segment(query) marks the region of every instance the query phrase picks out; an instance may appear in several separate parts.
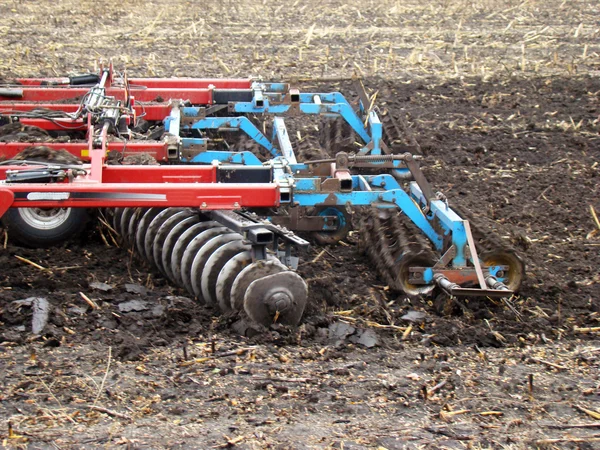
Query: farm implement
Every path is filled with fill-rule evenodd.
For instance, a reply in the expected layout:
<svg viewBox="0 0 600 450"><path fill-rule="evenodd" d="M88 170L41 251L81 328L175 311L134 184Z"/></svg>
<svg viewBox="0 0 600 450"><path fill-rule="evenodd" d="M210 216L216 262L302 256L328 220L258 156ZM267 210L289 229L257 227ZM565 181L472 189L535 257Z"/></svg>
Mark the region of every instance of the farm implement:
<svg viewBox="0 0 600 450"><path fill-rule="evenodd" d="M401 143L401 131L390 113L379 111L360 83L356 84L357 100L351 103L339 93L304 93L284 83L267 83L251 79L131 78L116 74L110 66L95 74L66 78L18 79L0 86L0 152L5 158L0 167L0 214L11 238L30 246L51 246L80 230L90 209L100 209L111 228L137 253L171 282L185 288L192 296L223 311L244 311L253 321L266 325L275 322L295 325L300 322L308 297L307 283L296 273L298 249L309 246L300 231L320 245L334 244L345 237L351 228L354 210L360 210L359 246L391 288L412 295L430 295L436 289L453 296L506 297L519 290L525 267L517 254L477 224L456 213L442 194L434 191L419 167L420 156Z"/></svg>

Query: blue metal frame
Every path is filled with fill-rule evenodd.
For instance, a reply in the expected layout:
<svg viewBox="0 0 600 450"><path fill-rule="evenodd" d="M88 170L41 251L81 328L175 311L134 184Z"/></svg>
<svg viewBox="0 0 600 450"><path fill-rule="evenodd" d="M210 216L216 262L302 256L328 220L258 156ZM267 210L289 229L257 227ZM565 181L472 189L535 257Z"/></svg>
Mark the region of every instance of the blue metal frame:
<svg viewBox="0 0 600 450"><path fill-rule="evenodd" d="M416 182L411 182L407 193L393 176L387 174L368 176L352 175L352 190L348 192L320 192L322 177L296 177L292 174L309 172L310 165L297 162L283 119L279 116L298 111L304 114L342 117L365 143L359 154L382 155L383 126L376 112L364 110L368 106L359 102L360 114L367 115L365 124L341 93L300 93L297 102L291 102L287 85L280 83L255 83L252 87L253 97L251 102L234 102L230 104L230 111L241 116L200 118L190 125L180 126L182 117L199 117L202 111L196 107L173 108L171 115L165 121L167 132L179 137L179 129L195 129L199 130L231 128L243 131L252 139L270 152L274 159L266 163L273 165L274 182L290 188L292 204L302 207L326 206L333 210L342 207L375 205L380 208L399 208L429 239L437 251L442 254L450 248L454 247L454 254L449 265L455 269L465 268L473 260L468 254L467 234L463 219L442 201L426 199ZM195 156L187 162L207 164L216 161L231 164L258 166L263 164L252 152L206 151ZM244 114L275 114L273 133L270 141ZM392 161L396 175L406 175L408 171L403 161ZM206 140L201 139L181 138L183 147L206 144ZM433 283L434 268L427 268L423 274L425 282ZM487 268L489 274L495 277L501 268L496 266ZM330 230L331 226L325 225L324 231Z"/></svg>

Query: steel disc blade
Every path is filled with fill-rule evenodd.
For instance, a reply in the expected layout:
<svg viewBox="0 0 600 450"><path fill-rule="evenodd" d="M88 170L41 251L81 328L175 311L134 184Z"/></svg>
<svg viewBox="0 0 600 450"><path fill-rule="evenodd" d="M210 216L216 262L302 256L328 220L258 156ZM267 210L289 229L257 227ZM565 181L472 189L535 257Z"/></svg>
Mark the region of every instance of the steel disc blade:
<svg viewBox="0 0 600 450"><path fill-rule="evenodd" d="M152 246L159 229L164 222L171 217L182 210L175 208L167 208L159 213L152 221L148 227L146 234L144 238L144 254L145 258L149 261L151 265L156 266L153 256L153 250Z"/></svg>
<svg viewBox="0 0 600 450"><path fill-rule="evenodd" d="M244 310L252 320L266 326L276 323L295 326L299 324L307 302L308 290L307 284L299 275L291 271L287 270L282 272L265 276L254 281L249 285L244 297Z"/></svg>
<svg viewBox="0 0 600 450"><path fill-rule="evenodd" d="M248 250L237 254L230 259L223 267L218 276L215 289L217 303L222 311L229 311L233 309L237 311L238 309L233 308L231 297L231 288L236 278L243 269L252 263L252 254L250 250Z"/></svg>
<svg viewBox="0 0 600 450"><path fill-rule="evenodd" d="M238 275L233 283L231 290L231 302L232 308L236 311L242 310L244 306L244 300L246 291L252 282L260 278L287 270L285 265L275 258L270 260L259 260L244 268Z"/></svg>
<svg viewBox="0 0 600 450"><path fill-rule="evenodd" d="M203 301L209 306L213 304L213 302L203 296L201 283L202 275L206 267L206 264L211 255L221 246L230 242L235 241L242 240L242 236L237 233L232 232L217 236L216 236L209 240L199 249L194 258L191 270L191 284L193 288L195 296L201 301Z"/></svg>
<svg viewBox="0 0 600 450"><path fill-rule="evenodd" d="M174 226L166 237L162 251L162 266L166 275L173 283L177 283L176 279L173 273L171 265L171 260L176 243L183 233L191 227L199 222L199 216L194 215L186 218Z"/></svg>
<svg viewBox="0 0 600 450"><path fill-rule="evenodd" d="M182 275L182 262L183 256L190 242L200 233L211 228L220 226L219 222L211 221L204 221L193 225L183 232L174 245L170 263L170 268L175 279L175 283L180 286L184 287Z"/></svg>
<svg viewBox="0 0 600 450"><path fill-rule="evenodd" d="M251 246L245 243L241 240L236 240L221 246L211 254L203 270L201 280L202 296L208 304L213 304L217 303L223 312L231 311L230 302L221 303L218 299L216 293L219 276L222 270L229 261L235 256L242 252L251 250Z"/></svg>
<svg viewBox="0 0 600 450"><path fill-rule="evenodd" d="M191 281L193 261L200 248L207 242L214 237L232 231L226 227L218 226L202 232L193 238L188 245L183 255L181 263L181 275L184 288L192 295L196 295Z"/></svg>
<svg viewBox="0 0 600 450"><path fill-rule="evenodd" d="M129 237L130 241L129 248L135 248L136 244L136 240L137 230L138 226L143 215L146 213L147 209L141 208L136 208L134 213L130 219L127 229L127 233Z"/></svg>
<svg viewBox="0 0 600 450"><path fill-rule="evenodd" d="M122 235L120 231L120 221L125 208L115 208L113 212L112 222L111 225L114 231L122 238Z"/></svg>
<svg viewBox="0 0 600 450"><path fill-rule="evenodd" d="M131 244L131 237L128 232L129 230L129 224L131 217L135 215L137 208L125 208L121 216L119 227L118 231L122 237L125 247L129 247Z"/></svg>
<svg viewBox="0 0 600 450"><path fill-rule="evenodd" d="M146 233L149 226L152 221L163 209L159 208L150 208L142 215L137 228L135 238L136 249L138 253L143 258L145 254L144 244Z"/></svg>
<svg viewBox="0 0 600 450"><path fill-rule="evenodd" d="M183 220L192 216L194 214L189 210L185 210L176 213L162 223L155 236L152 246L153 260L160 272L166 276L166 272L162 264L163 259L162 258L163 249L165 241L168 235L173 228L175 226Z"/></svg>

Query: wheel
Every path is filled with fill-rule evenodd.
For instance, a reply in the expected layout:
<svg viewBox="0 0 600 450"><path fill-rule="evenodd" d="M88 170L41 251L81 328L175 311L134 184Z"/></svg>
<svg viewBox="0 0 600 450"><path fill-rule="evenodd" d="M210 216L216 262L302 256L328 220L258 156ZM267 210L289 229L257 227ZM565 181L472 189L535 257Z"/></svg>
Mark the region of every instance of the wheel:
<svg viewBox="0 0 600 450"><path fill-rule="evenodd" d="M87 210L82 208L10 208L2 218L2 222L6 228L10 239L24 246L33 248L40 247L48 247L60 244L83 230L89 219L89 214Z"/></svg>
<svg viewBox="0 0 600 450"><path fill-rule="evenodd" d="M484 266L488 267L501 265L508 266L508 270L506 273L500 272L496 274L496 278L503 282L509 289L515 292L518 291L525 276L525 265L521 258L513 251L500 249L483 253L480 257Z"/></svg>
<svg viewBox="0 0 600 450"><path fill-rule="evenodd" d="M334 244L345 238L351 229L351 217L344 209L332 206L322 206L313 208L309 215L316 216L333 216L337 218L337 228L333 230L327 230L311 232L311 235L315 242L321 245L329 245Z"/></svg>
<svg viewBox="0 0 600 450"><path fill-rule="evenodd" d="M34 248L39 247L48 247L62 243L83 230L89 219L88 210L80 208L10 208L2 218L2 222L7 229L10 238L21 245ZM65 150L54 150L46 146L30 146L18 154L14 159L72 165L82 164L79 160ZM39 132L47 133L43 130L39 131L34 130L38 127L24 127L27 133Z"/></svg>

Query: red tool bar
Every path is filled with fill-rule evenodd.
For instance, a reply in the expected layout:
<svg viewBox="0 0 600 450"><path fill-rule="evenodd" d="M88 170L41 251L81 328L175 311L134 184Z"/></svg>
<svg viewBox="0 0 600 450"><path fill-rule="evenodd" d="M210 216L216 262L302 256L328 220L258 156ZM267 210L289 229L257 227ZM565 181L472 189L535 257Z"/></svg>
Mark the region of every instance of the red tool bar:
<svg viewBox="0 0 600 450"><path fill-rule="evenodd" d="M159 165L153 166L125 165L121 166L115 165L108 165L103 167L103 181L106 183L122 183L126 184L139 183L215 183L217 178L215 166L209 165ZM42 166L35 165L25 166L10 166L0 166L0 180L6 179L6 171L13 170L19 170L38 169ZM54 186L63 186L63 184L54 184ZM83 167L89 170L89 165Z"/></svg>
<svg viewBox="0 0 600 450"><path fill-rule="evenodd" d="M9 114L14 111L30 111L38 109L44 109L56 111L62 111L68 113L72 113L76 112L79 106L79 102L75 101L72 103L63 103L59 104L55 103L12 102L0 102L0 114ZM136 115L150 121L161 121L171 113L171 107L168 103L135 104ZM47 129L60 129L56 128L44 128Z"/></svg>
<svg viewBox="0 0 600 450"><path fill-rule="evenodd" d="M16 111L31 111L35 109L43 109L57 111L62 111L68 113L72 113L76 112L79 106L79 102L56 104L58 103L48 103L14 102L0 102L0 114L5 114L10 115L11 112Z"/></svg>
<svg viewBox="0 0 600 450"><path fill-rule="evenodd" d="M166 165L156 166L137 166L129 165L115 166L110 165L103 168L103 176L102 178L104 183L215 183L217 178L216 175L216 167L211 165L174 165L170 166Z"/></svg>
<svg viewBox="0 0 600 450"><path fill-rule="evenodd" d="M43 145L56 150L64 149L75 156L85 161L89 160L88 142L75 142L63 143L49 142L51 143L39 142L34 143L28 142L10 142L8 143L0 143L0 154L7 159L11 159L28 147ZM167 161L167 144L162 142L151 141L149 142L137 142L133 143L129 142L125 143L119 142L108 142L108 149L122 153L126 156L132 155L143 152L151 155L158 161ZM145 170L149 166L145 166Z"/></svg>
<svg viewBox="0 0 600 450"><path fill-rule="evenodd" d="M55 119L51 121L44 119L35 119L21 118L20 123L24 125L34 126L46 130L83 130L87 129L87 123L80 119L76 121L74 121L67 119Z"/></svg>
<svg viewBox="0 0 600 450"><path fill-rule="evenodd" d="M211 85L218 89L251 89L252 80L246 79L215 79L193 78L129 78L128 81L132 87L136 85L151 88L207 88ZM54 84L54 87L61 87L55 83L63 83L69 78L63 77L61 78L19 78L15 80L23 86L37 86L43 88L47 88L49 84ZM65 84L65 88L69 85Z"/></svg>
<svg viewBox="0 0 600 450"><path fill-rule="evenodd" d="M167 78L163 79L159 78L133 78L128 80L131 87L138 86L144 86L150 88L208 88L212 86L217 89L250 89L251 87L252 81L248 79L212 79L190 78Z"/></svg>
<svg viewBox="0 0 600 450"><path fill-rule="evenodd" d="M148 89L131 86L130 93L135 97L136 101L146 102L163 101L167 102L171 99L189 100L192 104L199 105L205 105L212 104L212 90L205 88L148 88ZM73 87L29 87L18 88L22 91L21 101L36 102L50 102L60 100L79 99L89 92L89 88ZM118 100L124 101L125 97L125 90L122 88L111 88L106 89L106 95L114 97ZM10 100L14 101L15 97L6 97L0 95L0 100Z"/></svg>
<svg viewBox="0 0 600 450"><path fill-rule="evenodd" d="M27 184L0 185L0 213L11 207L39 207L43 208L68 207L98 208L103 207L196 207L202 210L237 209L245 207L279 207L280 194L278 185L272 184L189 183L170 184L166 183L138 184L108 183L73 183Z"/></svg>

